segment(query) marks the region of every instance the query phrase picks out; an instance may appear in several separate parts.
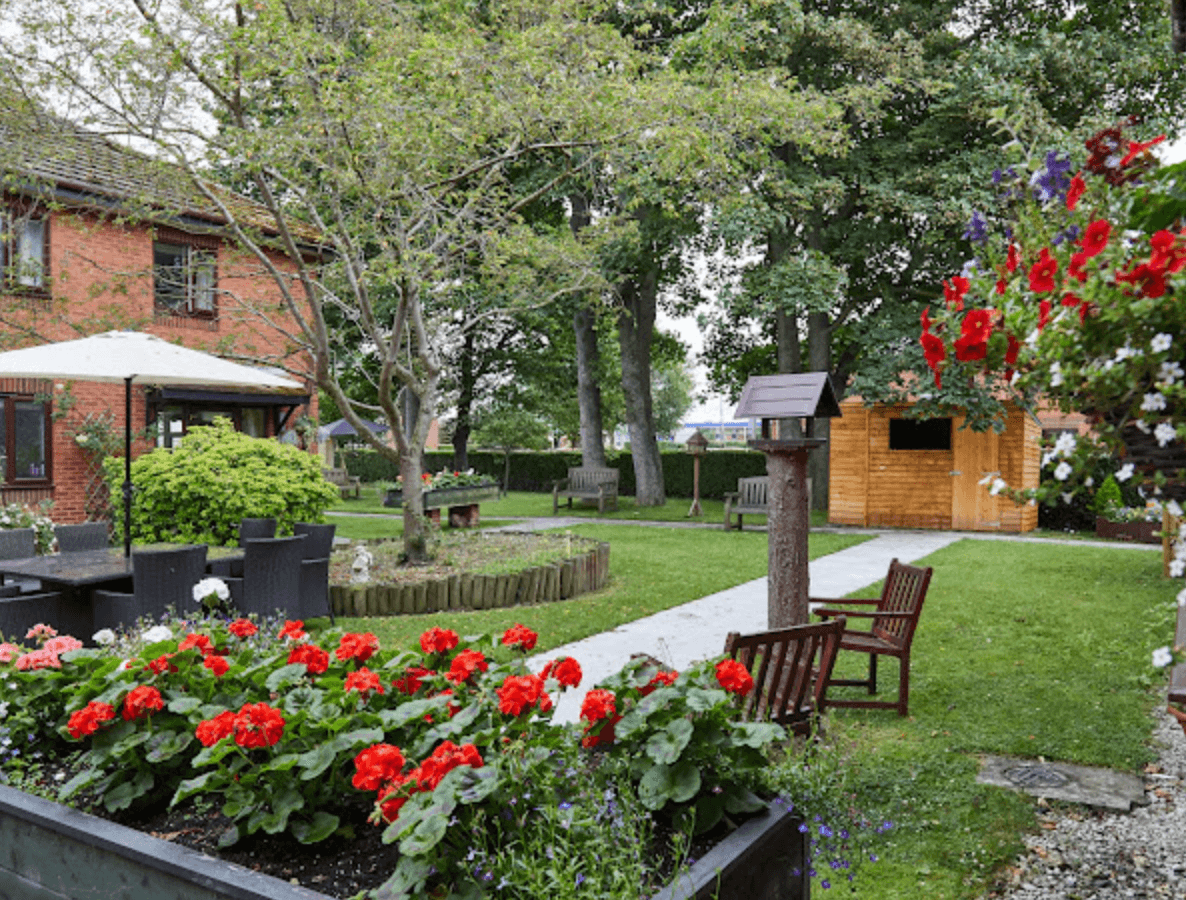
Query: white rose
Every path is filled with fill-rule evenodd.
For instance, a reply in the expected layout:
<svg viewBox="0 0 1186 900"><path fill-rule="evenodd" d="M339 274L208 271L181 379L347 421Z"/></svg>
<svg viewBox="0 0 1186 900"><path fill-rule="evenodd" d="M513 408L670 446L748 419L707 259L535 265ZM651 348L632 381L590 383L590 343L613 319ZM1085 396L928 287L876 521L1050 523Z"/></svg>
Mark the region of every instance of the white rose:
<svg viewBox="0 0 1186 900"><path fill-rule="evenodd" d="M1062 461L1055 469L1053 474L1056 480L1065 481L1069 478L1073 471L1072 467L1066 461Z"/></svg>
<svg viewBox="0 0 1186 900"><path fill-rule="evenodd" d="M172 631L166 626L162 625L158 625L144 631L141 636L144 641L149 644L155 643L171 639L173 636Z"/></svg>
<svg viewBox="0 0 1186 900"><path fill-rule="evenodd" d="M1152 665L1157 668L1163 668L1173 662L1173 656L1172 652L1168 646L1163 646L1154 650L1152 656Z"/></svg>
<svg viewBox="0 0 1186 900"><path fill-rule="evenodd" d="M229 589L222 579L215 577L201 579L193 588L193 599L199 603L211 595L216 595L221 602L229 599Z"/></svg>
<svg viewBox="0 0 1186 900"><path fill-rule="evenodd" d="M97 644L104 646L108 646L114 643L116 639L115 632L107 627L98 631L92 635L92 640Z"/></svg>

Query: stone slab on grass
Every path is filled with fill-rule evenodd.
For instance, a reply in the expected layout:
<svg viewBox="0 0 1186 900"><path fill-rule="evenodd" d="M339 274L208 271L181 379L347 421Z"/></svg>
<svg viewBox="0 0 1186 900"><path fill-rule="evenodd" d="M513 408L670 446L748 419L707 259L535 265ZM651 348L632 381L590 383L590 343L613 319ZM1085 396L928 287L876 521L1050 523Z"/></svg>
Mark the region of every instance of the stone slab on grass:
<svg viewBox="0 0 1186 900"><path fill-rule="evenodd" d="M976 782L1017 790L1051 800L1059 800L1128 813L1134 805L1147 805L1143 779L1134 775L1104 768L995 756L984 756Z"/></svg>

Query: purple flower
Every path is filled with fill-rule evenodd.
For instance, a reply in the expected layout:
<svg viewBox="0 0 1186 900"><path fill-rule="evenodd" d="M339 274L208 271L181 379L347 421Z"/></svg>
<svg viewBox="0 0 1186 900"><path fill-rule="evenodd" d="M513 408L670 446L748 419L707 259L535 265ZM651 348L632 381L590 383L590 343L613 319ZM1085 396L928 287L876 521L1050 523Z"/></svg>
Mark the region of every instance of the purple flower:
<svg viewBox="0 0 1186 900"><path fill-rule="evenodd" d="M968 224L963 235L964 238L974 243L982 244L987 242L988 237L987 230L987 221L982 213L978 210L974 210L971 219Z"/></svg>
<svg viewBox="0 0 1186 900"><path fill-rule="evenodd" d="M584 882L585 878L584 873L578 873L574 884L578 886Z"/></svg>

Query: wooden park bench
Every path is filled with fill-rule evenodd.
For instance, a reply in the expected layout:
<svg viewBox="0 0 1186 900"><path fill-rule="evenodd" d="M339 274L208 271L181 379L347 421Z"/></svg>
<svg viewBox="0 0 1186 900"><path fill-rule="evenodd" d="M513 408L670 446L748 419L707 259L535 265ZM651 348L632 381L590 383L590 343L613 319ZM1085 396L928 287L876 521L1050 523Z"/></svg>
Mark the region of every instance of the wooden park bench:
<svg viewBox="0 0 1186 900"><path fill-rule="evenodd" d="M742 530L743 518L744 514L759 515L768 515L769 476L764 476L738 478L738 491L725 493L724 530L732 529L731 517L735 515L737 520L736 529Z"/></svg>
<svg viewBox="0 0 1186 900"><path fill-rule="evenodd" d="M797 734L809 734L826 706L826 693L846 619L842 616L827 622L795 626L789 628L746 635L731 632L726 639L724 652L744 665L754 679L755 687L743 700L742 715L747 721L768 719L791 728Z"/></svg>
<svg viewBox="0 0 1186 900"><path fill-rule="evenodd" d="M608 502L612 501L613 509L617 509L618 494L620 471L614 468L579 467L568 469L568 477L554 482L553 495L553 515L558 513L560 497L567 498L570 510L574 499L597 502L599 513L604 513Z"/></svg>
<svg viewBox="0 0 1186 900"><path fill-rule="evenodd" d="M870 708L894 708L902 716L908 715L910 649L933 570L906 565L893 558L879 599L826 599L810 598L813 614L825 619L843 615L849 618L866 618L871 620L870 630L846 630L841 638L840 649L869 655L868 677L864 679L831 679L829 686L865 686L870 694L876 693L877 656L883 655L896 657L899 661L899 684L897 700L893 702L865 700L837 700L833 697L827 697L826 706ZM827 604L816 608L817 603Z"/></svg>
<svg viewBox="0 0 1186 900"><path fill-rule="evenodd" d="M323 468L323 474L326 480L338 487L342 500L352 496L356 498L360 498L361 481L359 476L350 475L345 468Z"/></svg>
<svg viewBox="0 0 1186 900"><path fill-rule="evenodd" d="M1168 710L1178 721L1186 733L1186 661L1172 667L1170 674L1170 684L1168 698ZM1174 647L1186 649L1186 606L1179 606L1178 611Z"/></svg>

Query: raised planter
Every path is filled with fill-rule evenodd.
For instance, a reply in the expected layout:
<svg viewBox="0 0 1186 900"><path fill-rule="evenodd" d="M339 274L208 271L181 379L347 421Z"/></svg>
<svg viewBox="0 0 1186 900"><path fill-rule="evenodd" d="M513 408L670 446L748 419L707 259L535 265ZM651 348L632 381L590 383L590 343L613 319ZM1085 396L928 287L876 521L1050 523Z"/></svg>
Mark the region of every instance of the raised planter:
<svg viewBox="0 0 1186 900"><path fill-rule="evenodd" d="M1159 522L1136 521L1132 522L1116 522L1110 521L1103 517L1097 515L1096 522L1096 534L1099 538L1150 544L1161 544L1160 532L1163 525Z"/></svg>
<svg viewBox="0 0 1186 900"><path fill-rule="evenodd" d="M435 509L474 505L484 501L498 499L499 487L497 483L491 482L486 484L462 486L430 490L423 493L423 504L425 509ZM398 508L403 506L402 489L389 489L385 494L383 506L391 508Z"/></svg>
<svg viewBox="0 0 1186 900"><path fill-rule="evenodd" d="M36 900L93 900L97 897L116 897L126 900L330 900L327 895L268 876L5 786L0 786L0 896ZM805 870L807 837L797 830L802 820L783 807L772 806L770 811L742 825L651 900L809 900L810 882L806 874L792 876L793 869Z"/></svg>
<svg viewBox="0 0 1186 900"><path fill-rule="evenodd" d="M609 580L609 543L592 544L588 551L554 563L530 568L510 575L488 576L465 573L408 584L330 585L330 604L335 615L354 616L380 616L423 613L456 609L486 609L561 601L603 588Z"/></svg>

